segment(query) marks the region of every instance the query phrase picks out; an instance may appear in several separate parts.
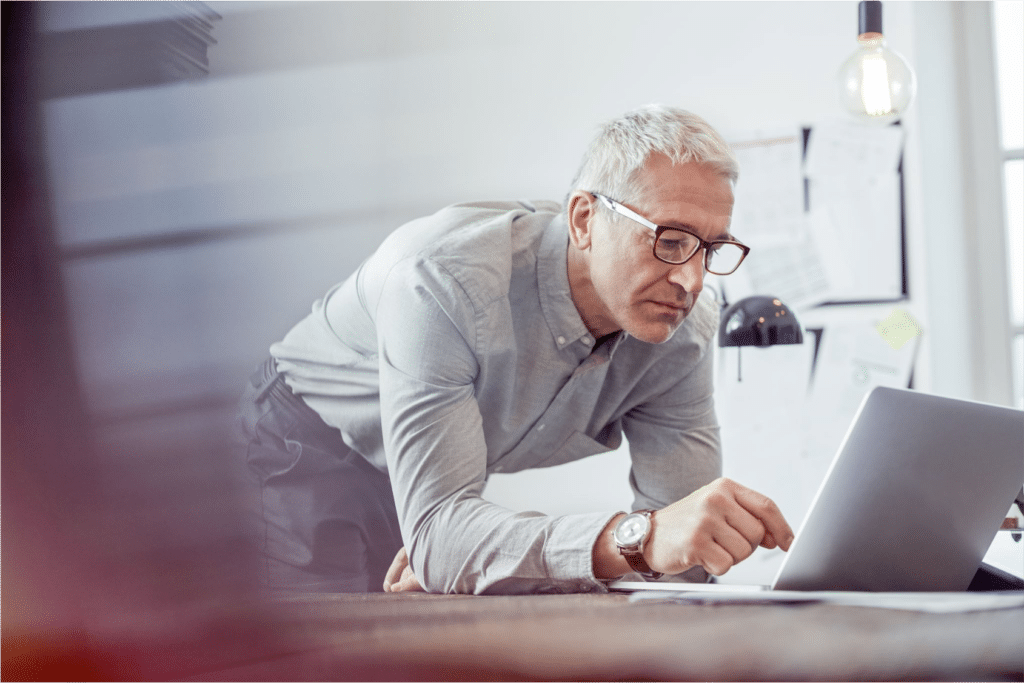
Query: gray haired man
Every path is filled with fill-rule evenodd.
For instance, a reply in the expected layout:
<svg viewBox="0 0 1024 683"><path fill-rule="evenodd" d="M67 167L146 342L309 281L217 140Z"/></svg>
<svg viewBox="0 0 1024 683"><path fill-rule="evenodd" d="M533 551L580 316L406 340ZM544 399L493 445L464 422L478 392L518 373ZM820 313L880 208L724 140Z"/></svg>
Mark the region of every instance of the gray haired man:
<svg viewBox="0 0 1024 683"><path fill-rule="evenodd" d="M607 123L590 147L563 206L548 202L481 202L452 206L398 228L360 268L313 305L313 312L270 349L272 358L252 377L238 422L259 506L258 532L269 587L329 591L414 590L467 593L579 592L604 590L607 581L633 571L651 577L699 568L719 576L759 546L788 548L793 533L773 501L721 476L720 438L713 405L711 345L719 316L714 300L699 297L706 272L729 274L749 251L729 233L737 166L729 147L705 121L683 110L650 105ZM503 509L482 497L488 474L557 465L616 448L625 434L629 444L634 510L552 516Z"/></svg>

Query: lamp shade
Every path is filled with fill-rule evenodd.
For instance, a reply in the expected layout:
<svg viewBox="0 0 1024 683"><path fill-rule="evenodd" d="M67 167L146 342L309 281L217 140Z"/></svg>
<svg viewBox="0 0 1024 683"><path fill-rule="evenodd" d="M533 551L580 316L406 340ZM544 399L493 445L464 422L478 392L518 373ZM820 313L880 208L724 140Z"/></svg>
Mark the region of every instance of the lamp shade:
<svg viewBox="0 0 1024 683"><path fill-rule="evenodd" d="M795 315L779 298L770 296L750 296L731 305L723 312L719 329L719 346L749 346L764 347L785 344L803 344L803 330Z"/></svg>

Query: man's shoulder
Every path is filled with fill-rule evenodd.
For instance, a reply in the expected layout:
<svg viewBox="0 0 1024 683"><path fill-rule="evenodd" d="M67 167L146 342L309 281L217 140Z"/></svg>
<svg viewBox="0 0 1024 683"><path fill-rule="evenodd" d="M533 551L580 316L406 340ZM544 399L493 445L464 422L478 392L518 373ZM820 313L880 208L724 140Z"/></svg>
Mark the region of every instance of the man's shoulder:
<svg viewBox="0 0 1024 683"><path fill-rule="evenodd" d="M440 209L434 216L443 217L449 215L456 216L463 215L483 217L489 215L501 214L513 212L518 213L526 212L531 213L558 213L562 208L557 202L550 200L520 200L480 200L453 204Z"/></svg>
<svg viewBox="0 0 1024 683"><path fill-rule="evenodd" d="M477 201L450 205L433 214L403 225L390 235L376 255L386 269L441 270L456 281L477 306L486 305L489 301L507 294L513 259L518 251L536 249L543 232L560 211L560 205L552 201Z"/></svg>
<svg viewBox="0 0 1024 683"><path fill-rule="evenodd" d="M560 211L560 205L551 201L518 201L477 201L449 205L432 214L404 224L391 235L388 241L399 242L406 254L436 257L457 256L475 248L481 248L485 251L509 250L512 224L524 218L537 217L537 225L544 225ZM455 244L461 248L453 250Z"/></svg>

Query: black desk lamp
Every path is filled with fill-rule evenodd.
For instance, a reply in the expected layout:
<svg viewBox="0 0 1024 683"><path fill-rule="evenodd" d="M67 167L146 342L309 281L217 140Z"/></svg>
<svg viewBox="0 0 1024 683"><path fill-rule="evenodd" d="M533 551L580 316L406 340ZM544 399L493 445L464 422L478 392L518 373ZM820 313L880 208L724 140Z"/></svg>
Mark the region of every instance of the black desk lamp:
<svg viewBox="0 0 1024 683"><path fill-rule="evenodd" d="M748 346L765 347L784 344L803 344L803 330L794 313L779 298L770 296L749 296L731 305L723 304L725 309L721 317L719 331L719 347L735 346L739 347Z"/></svg>

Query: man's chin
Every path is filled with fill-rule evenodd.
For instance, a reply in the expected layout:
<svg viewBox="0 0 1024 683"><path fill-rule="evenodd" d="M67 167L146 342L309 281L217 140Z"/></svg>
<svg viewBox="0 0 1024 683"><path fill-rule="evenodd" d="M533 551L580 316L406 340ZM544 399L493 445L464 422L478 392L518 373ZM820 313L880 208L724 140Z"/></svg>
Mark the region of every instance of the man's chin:
<svg viewBox="0 0 1024 683"><path fill-rule="evenodd" d="M633 330L625 330L633 337L643 342L654 344L659 344L664 343L671 339L674 334L679 328L685 319L685 315L678 323L670 323L648 324Z"/></svg>

